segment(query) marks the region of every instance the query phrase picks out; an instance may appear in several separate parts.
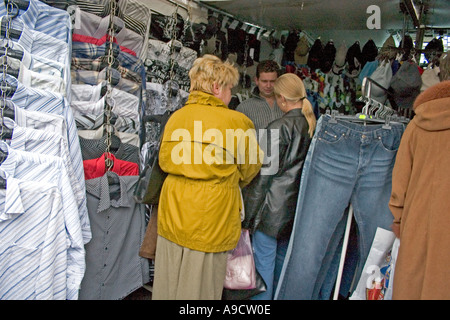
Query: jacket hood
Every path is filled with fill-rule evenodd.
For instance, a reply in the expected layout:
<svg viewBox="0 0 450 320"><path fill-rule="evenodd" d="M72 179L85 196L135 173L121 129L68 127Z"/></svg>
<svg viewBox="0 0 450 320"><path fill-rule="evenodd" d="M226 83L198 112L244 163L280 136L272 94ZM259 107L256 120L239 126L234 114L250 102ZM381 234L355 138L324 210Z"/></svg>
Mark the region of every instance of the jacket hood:
<svg viewBox="0 0 450 320"><path fill-rule="evenodd" d="M413 120L418 126L427 131L436 131L450 129L450 80L448 81L444 81L431 87L419 95L415 101L413 108L416 114Z"/></svg>

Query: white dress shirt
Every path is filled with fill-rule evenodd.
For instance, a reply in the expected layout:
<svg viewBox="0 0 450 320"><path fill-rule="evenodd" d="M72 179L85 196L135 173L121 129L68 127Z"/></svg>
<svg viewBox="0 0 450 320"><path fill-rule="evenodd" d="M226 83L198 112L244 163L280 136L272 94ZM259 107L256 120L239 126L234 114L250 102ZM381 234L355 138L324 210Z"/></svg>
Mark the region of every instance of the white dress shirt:
<svg viewBox="0 0 450 320"><path fill-rule="evenodd" d="M8 177L6 189L0 189L0 300L65 300L69 298L67 285L68 277L68 271L67 267L68 259L67 244L70 240L69 236L66 231L61 192L56 184L37 181L24 180Z"/></svg>
<svg viewBox="0 0 450 320"><path fill-rule="evenodd" d="M0 141L0 149L8 154L7 158L3 162L0 166L0 172L2 176L8 179L12 177L17 179L34 181L38 182L56 184L61 194L62 205L67 236L66 246L68 256L67 263L67 299L77 299L79 286L84 275L85 269L85 251L80 218L75 197L72 190L66 168L61 158L57 157L12 149L5 142Z"/></svg>

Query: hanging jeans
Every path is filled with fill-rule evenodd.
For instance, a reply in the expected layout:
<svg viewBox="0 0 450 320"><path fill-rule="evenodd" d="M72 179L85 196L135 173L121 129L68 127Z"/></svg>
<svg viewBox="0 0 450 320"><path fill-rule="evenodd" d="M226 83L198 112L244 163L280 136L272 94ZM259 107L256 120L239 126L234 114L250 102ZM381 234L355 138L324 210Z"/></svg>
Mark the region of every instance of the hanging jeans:
<svg viewBox="0 0 450 320"><path fill-rule="evenodd" d="M343 234L342 221L348 205L352 203L354 217L357 224L359 260L354 276L358 279L370 249L377 227L389 229L393 218L388 206L390 197L392 172L396 155L404 129L404 124L391 123L391 129L384 129L382 124L371 124L367 125L341 120L330 124L331 116L323 115L318 120L316 131L305 161L302 175L294 225L283 268L275 295L275 299L297 299L314 300L319 299L325 279L330 277L329 272L337 273L336 268L330 268Z"/></svg>

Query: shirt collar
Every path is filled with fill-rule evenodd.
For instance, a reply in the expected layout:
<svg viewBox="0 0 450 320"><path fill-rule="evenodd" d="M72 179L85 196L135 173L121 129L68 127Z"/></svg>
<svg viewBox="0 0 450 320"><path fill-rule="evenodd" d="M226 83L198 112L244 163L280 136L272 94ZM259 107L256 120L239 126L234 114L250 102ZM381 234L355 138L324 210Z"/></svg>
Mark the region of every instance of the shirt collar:
<svg viewBox="0 0 450 320"><path fill-rule="evenodd" d="M0 169L2 176L3 177L7 179L12 178L15 176L15 172L17 160L17 156L15 151L5 142L4 141L0 141L0 148L2 151L7 153L8 155L4 161L0 164Z"/></svg>
<svg viewBox="0 0 450 320"><path fill-rule="evenodd" d="M122 176L117 175L116 173L111 171L107 171L103 176L99 178L100 180L98 184L97 194L99 197L99 203L97 209L97 214L107 210L111 207L117 208L124 207L132 207L132 202L128 192L130 187ZM120 197L117 199L110 199L110 192L114 191L118 187L120 191ZM110 184L108 177L113 181L119 181L110 186ZM87 180L88 183L91 180Z"/></svg>
<svg viewBox="0 0 450 320"><path fill-rule="evenodd" d="M20 44L16 42L9 40L9 41L5 39L1 39L0 41L0 45L4 47L4 46L8 45L12 48L11 49L19 51L23 53L22 59L20 61L29 69L31 65L32 59L32 57L30 53Z"/></svg>
<svg viewBox="0 0 450 320"><path fill-rule="evenodd" d="M6 190L5 199L4 210L0 212L0 221L11 220L16 216L25 213L22 201L20 187L17 179L11 177L7 179L7 186ZM0 170L0 175L4 176L1 168Z"/></svg>
<svg viewBox="0 0 450 320"><path fill-rule="evenodd" d="M15 150L26 150L27 133L28 133L29 128L22 127L18 126L16 122L13 120L9 118L5 117L3 121L7 128L12 129L12 136L9 142L10 147Z"/></svg>
<svg viewBox="0 0 450 320"><path fill-rule="evenodd" d="M37 1L35 0L29 0L29 5L27 9L25 10L20 10L18 16L25 24L32 28L34 28L38 19L39 13L40 15L39 9L37 6ZM4 1L0 1L0 15L5 15L6 13L6 8L5 3Z"/></svg>

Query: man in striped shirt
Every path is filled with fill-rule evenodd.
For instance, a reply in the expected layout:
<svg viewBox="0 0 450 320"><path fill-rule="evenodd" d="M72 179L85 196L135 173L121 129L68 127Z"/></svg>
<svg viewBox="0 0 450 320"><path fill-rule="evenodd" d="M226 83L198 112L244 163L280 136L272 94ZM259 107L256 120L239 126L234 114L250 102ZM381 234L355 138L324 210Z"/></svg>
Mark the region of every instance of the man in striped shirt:
<svg viewBox="0 0 450 320"><path fill-rule="evenodd" d="M258 136L260 136L259 130L266 128L270 122L282 117L283 113L277 105L276 102L273 89L274 83L280 74L281 72L279 65L274 61L270 60L260 61L257 67L254 81L257 86L253 92L252 97L240 103L236 109L238 111L244 113L247 117L251 119L255 127Z"/></svg>

